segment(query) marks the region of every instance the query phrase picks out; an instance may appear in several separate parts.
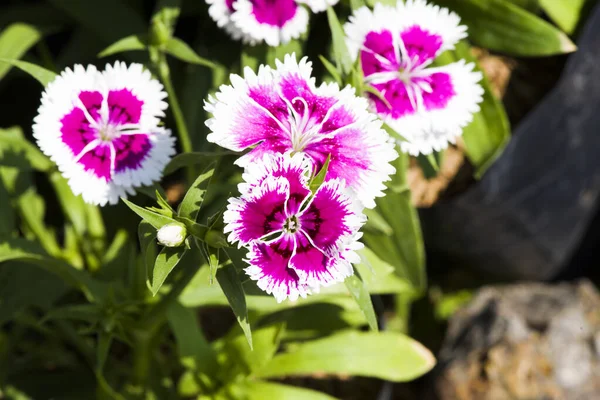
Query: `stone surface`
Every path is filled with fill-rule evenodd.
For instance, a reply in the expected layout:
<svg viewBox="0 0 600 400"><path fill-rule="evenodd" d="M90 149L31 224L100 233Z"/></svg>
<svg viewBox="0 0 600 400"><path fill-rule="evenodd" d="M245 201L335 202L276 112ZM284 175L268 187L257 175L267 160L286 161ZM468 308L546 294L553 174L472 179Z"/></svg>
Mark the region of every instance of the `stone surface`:
<svg viewBox="0 0 600 400"><path fill-rule="evenodd" d="M438 365L429 379L431 384L425 398L431 400L585 400L600 399L600 295L589 281L582 281L578 283L551 285L533 283L481 289L470 303L451 318L448 331L438 358Z"/></svg>

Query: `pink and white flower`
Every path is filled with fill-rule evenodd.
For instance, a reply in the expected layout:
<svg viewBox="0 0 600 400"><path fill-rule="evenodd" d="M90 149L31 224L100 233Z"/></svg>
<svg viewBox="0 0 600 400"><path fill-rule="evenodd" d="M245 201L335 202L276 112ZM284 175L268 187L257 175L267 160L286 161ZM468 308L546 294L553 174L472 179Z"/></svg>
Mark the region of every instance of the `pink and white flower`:
<svg viewBox="0 0 600 400"><path fill-rule="evenodd" d="M85 202L101 205L118 203L119 197L135 193L134 187L149 185L161 178L163 169L174 153L174 140L169 130L158 126L168 104L164 100L166 96L161 84L150 76L141 64L132 64L128 67L125 63L117 62L113 66L109 65L101 72L91 65L86 68L76 64L73 70L67 69L45 88L33 128L33 134L41 150L54 161L76 195L81 194Z"/></svg>
<svg viewBox="0 0 600 400"><path fill-rule="evenodd" d="M321 286L326 286L342 281L353 274L352 263L360 263L360 258L354 251L361 248L359 229L366 220L352 194L345 191L343 182L337 178L324 183L313 195L308 185L310 170L302 156L298 154L293 157L278 155L264 155L261 161L262 167L249 168L244 176L247 180L241 188L242 194L241 198L230 198L227 210L224 214L225 233L229 233L228 241L248 248L247 261L250 265L245 271L257 284L259 288L274 296L280 302L286 299L295 300L317 290Z"/></svg>
<svg viewBox="0 0 600 400"><path fill-rule="evenodd" d="M373 109L384 119L386 123L404 138L400 143L402 150L414 155L421 153L426 154L443 149L461 135L464 127L470 123L482 100L483 90L478 82L482 79L481 73L473 71L474 63L467 64L462 60L445 66L431 67L432 63L441 52L452 49L458 41L466 37L466 27L462 26L458 16L444 8L427 4L425 0L408 0L393 7L377 4L373 11L364 6L356 11L345 26L348 48L355 59L359 56L366 82L379 92L385 100L373 94L369 94Z"/></svg>
<svg viewBox="0 0 600 400"><path fill-rule="evenodd" d="M300 4L305 4L314 12L324 11L328 5L335 5L340 0L206 0L209 5L209 14L217 23L219 27L223 27L235 40L242 39L245 43L256 44L260 42L265 42L271 46L278 46L298 37L307 31L309 14L307 10Z"/></svg>
<svg viewBox="0 0 600 400"><path fill-rule="evenodd" d="M232 86L223 85L215 97L210 96L204 108L213 115L206 123L212 132L207 136L207 140L234 151L253 149L235 162L239 165L245 167L262 158L264 154L281 153L301 153L306 157L313 171L319 170L330 155L327 180L341 179L351 188L365 207L374 208L374 198L383 196L384 184L395 171L390 162L398 157L393 141L381 126L381 121L368 111L368 101L355 95L354 89L349 86L341 90L334 82L316 87L310 62L305 58L297 62L294 55L287 55L283 62L277 61L275 70L261 65L257 75L249 67L244 70L244 78L237 75L231 75Z"/></svg>

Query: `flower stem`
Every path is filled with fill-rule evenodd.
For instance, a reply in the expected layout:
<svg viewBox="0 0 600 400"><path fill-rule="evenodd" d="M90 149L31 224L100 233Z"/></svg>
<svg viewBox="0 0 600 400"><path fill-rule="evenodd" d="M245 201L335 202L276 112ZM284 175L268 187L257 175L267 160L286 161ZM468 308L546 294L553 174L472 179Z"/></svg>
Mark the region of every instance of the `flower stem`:
<svg viewBox="0 0 600 400"><path fill-rule="evenodd" d="M160 52L156 65L161 80L167 92L170 104L177 128L182 151L185 153L189 153L193 151L193 147L192 144L184 117L170 77L170 71L166 57L164 53ZM194 173L192 168L188 167L186 170L188 183L191 184L194 180Z"/></svg>

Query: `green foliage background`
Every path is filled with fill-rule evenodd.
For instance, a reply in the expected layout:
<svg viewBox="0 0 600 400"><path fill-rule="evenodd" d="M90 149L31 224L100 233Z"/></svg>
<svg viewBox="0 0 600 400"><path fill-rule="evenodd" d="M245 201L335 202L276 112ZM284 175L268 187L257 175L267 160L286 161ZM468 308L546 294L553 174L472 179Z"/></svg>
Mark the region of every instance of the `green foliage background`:
<svg viewBox="0 0 600 400"><path fill-rule="evenodd" d="M407 303L426 292L425 252L417 212L411 203L406 178L409 158L404 154L395 162L397 172L365 227L363 259L352 279L295 303L277 303L243 275L243 253L225 244L220 217L226 198L235 191L241 171L232 165L236 155L223 151L206 142L204 99L246 66L253 68L293 52L310 57L317 79L353 85L359 94L365 91L359 71L346 52L341 24L353 10L376 1L343 0L325 13L313 16L306 36L277 48L244 46L229 39L208 16L206 3L200 0L49 0L4 2L0 9L0 96L3 106L0 136L0 388L6 398L23 399L161 399L190 398L213 399L333 399L332 395L287 384L284 378L295 376L363 376L398 382L412 380L431 369L435 360L429 351L407 335L410 323L404 310ZM144 188L137 196L114 207L100 208L86 204L74 195L56 168L31 142L31 124L43 88L27 75L46 85L61 70L76 63L104 65L117 59L143 63L163 82L169 94L170 114L166 123L178 133L180 154L166 167L163 186ZM514 56L538 57L575 51L571 39L591 0L435 0L458 13L469 29L469 39L437 60L441 65L462 58L473 61L470 44ZM484 80L485 95L481 111L464 131L465 150L479 177L496 159L511 136L505 110ZM190 234L185 249L158 248L155 229L175 221L186 226ZM189 189L175 210L166 200L164 189L180 181ZM381 333L383 300L400 321Z"/></svg>

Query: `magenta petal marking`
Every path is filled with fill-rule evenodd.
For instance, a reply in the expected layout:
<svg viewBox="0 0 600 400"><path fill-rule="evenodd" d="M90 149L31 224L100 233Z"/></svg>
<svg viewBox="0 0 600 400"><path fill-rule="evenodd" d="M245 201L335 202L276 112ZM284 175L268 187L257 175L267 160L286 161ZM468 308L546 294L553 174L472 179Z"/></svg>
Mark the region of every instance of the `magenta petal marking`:
<svg viewBox="0 0 600 400"><path fill-rule="evenodd" d="M357 128L348 127L339 131L334 138L329 139L325 139L318 143L308 145L304 152L314 161L317 169L320 169L326 160L328 154L331 154L330 162L327 174L327 180L338 178L343 179L349 187L355 187L359 186L360 181L365 172L372 168L373 162L369 157L369 153L365 150L370 144L365 142L364 132Z"/></svg>
<svg viewBox="0 0 600 400"><path fill-rule="evenodd" d="M286 295L289 296L294 292L298 293L299 279L298 274L289 266L289 262L294 250L294 241L292 235L284 235L277 241L270 244L259 242L252 244L248 262L259 269L262 275L260 278L270 283L268 286L275 287L282 285L287 288Z"/></svg>
<svg viewBox="0 0 600 400"><path fill-rule="evenodd" d="M281 28L289 21L294 18L298 7L295 0L251 0L253 7L252 12L258 23L276 26Z"/></svg>
<svg viewBox="0 0 600 400"><path fill-rule="evenodd" d="M335 258L327 256L321 251L313 246L304 234L298 233L296 236L296 252L293 256L290 261L291 266L302 276L317 278L316 279L321 282L332 282L334 279L329 269L335 264Z"/></svg>
<svg viewBox="0 0 600 400"><path fill-rule="evenodd" d="M142 163L150 152L153 146L147 134L137 134L135 135L123 135L113 140L112 142L115 147L116 152L115 171L120 172L127 169L136 169L140 168Z"/></svg>
<svg viewBox="0 0 600 400"><path fill-rule="evenodd" d="M340 237L352 233L352 229L346 224L346 219L351 213L347 200L342 197L337 186L325 184L319 188L307 209L303 212L299 219L301 228L307 233L317 247L323 251L328 252L336 247L336 244Z"/></svg>
<svg viewBox="0 0 600 400"><path fill-rule="evenodd" d="M456 94L451 76L449 74L442 72L438 72L432 74L425 78L419 78L426 80L430 85L432 90L431 93L424 92L423 95L424 105L427 110L444 109L448 103Z"/></svg>
<svg viewBox="0 0 600 400"><path fill-rule="evenodd" d="M415 110L411 102L407 92L405 83L398 79L394 79L384 83L371 85L380 92L390 105L390 106L373 94L369 94L369 97L373 100L378 114L390 116L394 119L400 118L406 115L410 115L415 113Z"/></svg>
<svg viewBox="0 0 600 400"><path fill-rule="evenodd" d="M317 95L313 91L312 85L298 73L282 74L279 84L282 94L292 105L297 114L301 116L308 112L309 122L306 128L308 129L313 126L322 122L330 108L338 101L333 97L325 97ZM304 101L300 100L301 97Z"/></svg>
<svg viewBox="0 0 600 400"><path fill-rule="evenodd" d="M235 11L233 5L236 0L225 0L225 3L230 12L234 12Z"/></svg>
<svg viewBox="0 0 600 400"><path fill-rule="evenodd" d="M377 72L390 71L397 71L399 67L392 35L390 31L385 30L380 32L369 32L366 36L363 45L365 48L371 50L361 50L360 56L361 58L361 63L364 75L367 76ZM380 58L375 56L374 53L382 57Z"/></svg>
<svg viewBox="0 0 600 400"><path fill-rule="evenodd" d="M418 66L427 61L431 61L435 58L443 43L441 35L433 34L423 29L419 26L415 25L401 33L401 38L404 44L413 67Z"/></svg>
<svg viewBox="0 0 600 400"><path fill-rule="evenodd" d="M142 107L144 102L135 97L129 89L122 89L115 91L110 91L108 97L109 118L109 122L113 124L119 124L138 123L141 117Z"/></svg>
<svg viewBox="0 0 600 400"><path fill-rule="evenodd" d="M277 230L281 230L286 219L285 208L285 203L288 196L288 187L279 181L276 188L268 188L263 185L261 193L256 193L253 197L244 202L239 213L239 220L240 228L238 232L240 243L249 243Z"/></svg>
<svg viewBox="0 0 600 400"><path fill-rule="evenodd" d="M101 143L93 150L88 152L80 159L79 163L83 165L86 171L91 171L99 178L104 178L107 182L111 180L111 153L109 145L106 143Z"/></svg>

